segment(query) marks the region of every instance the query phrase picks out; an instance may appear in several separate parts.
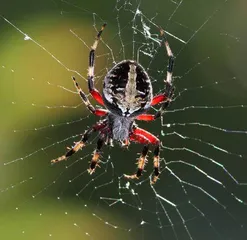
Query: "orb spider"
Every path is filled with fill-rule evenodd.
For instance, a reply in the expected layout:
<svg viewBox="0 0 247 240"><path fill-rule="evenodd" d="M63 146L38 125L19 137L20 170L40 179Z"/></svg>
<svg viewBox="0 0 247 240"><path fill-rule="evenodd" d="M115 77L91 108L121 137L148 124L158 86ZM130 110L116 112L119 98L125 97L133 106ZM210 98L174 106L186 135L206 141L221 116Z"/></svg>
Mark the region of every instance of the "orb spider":
<svg viewBox="0 0 247 240"><path fill-rule="evenodd" d="M102 96L94 86L94 72L95 52L101 36L106 24L104 24L98 33L89 53L88 84L88 88L91 95L99 104L106 107L106 109L97 109L91 104L86 95L82 90L74 77L72 77L75 87L83 102L91 113L97 116L106 118L99 121L86 131L83 135L80 141L76 142L65 154L51 161L53 164L67 159L84 147L90 136L94 132L99 132L99 137L97 143L97 147L93 154L93 156L88 171L91 175L94 172L100 161L99 159L101 150L104 144L112 145L113 140L119 141L123 147L127 147L132 142L137 142L145 145L138 160L136 173L129 175L123 175L127 178L132 179L137 179L142 175L150 145L155 145L154 151L153 164L154 169L153 176L151 183L155 183L160 173L160 160L159 156L160 150L160 141L157 137L145 130L138 127L134 120L152 121L160 117L171 102L174 92L174 88L172 85L172 77L174 62L174 57L164 32L161 28L160 33L162 37L162 42L165 46L168 57L167 73L166 80L164 80L165 85L165 89L163 93L153 97L153 93L151 81L146 71L140 64L133 60L125 60L118 63L108 72L104 79ZM161 103L160 109L154 114L145 113L153 106Z"/></svg>

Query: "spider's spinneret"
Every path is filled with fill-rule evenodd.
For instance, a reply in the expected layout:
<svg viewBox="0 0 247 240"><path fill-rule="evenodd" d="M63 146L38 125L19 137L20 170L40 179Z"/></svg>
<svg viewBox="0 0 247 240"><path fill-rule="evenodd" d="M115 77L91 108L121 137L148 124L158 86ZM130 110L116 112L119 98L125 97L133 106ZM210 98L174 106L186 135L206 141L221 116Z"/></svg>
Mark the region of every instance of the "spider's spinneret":
<svg viewBox="0 0 247 240"><path fill-rule="evenodd" d="M151 81L148 75L142 66L136 62L132 60L124 60L113 67L107 74L104 80L103 93L103 98L105 106L110 110L110 112L116 115L126 117L133 117L138 115L146 111L150 106L151 101L153 97Z"/></svg>

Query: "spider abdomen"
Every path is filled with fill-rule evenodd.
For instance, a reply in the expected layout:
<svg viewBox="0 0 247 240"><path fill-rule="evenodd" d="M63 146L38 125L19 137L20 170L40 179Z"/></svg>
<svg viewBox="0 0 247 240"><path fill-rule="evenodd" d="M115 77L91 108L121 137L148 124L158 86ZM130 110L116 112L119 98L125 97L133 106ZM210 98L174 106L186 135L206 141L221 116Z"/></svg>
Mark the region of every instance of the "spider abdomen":
<svg viewBox="0 0 247 240"><path fill-rule="evenodd" d="M147 110L150 106L153 94L152 93L152 87L150 79L148 75L142 66L136 62L131 60L124 60L113 67L107 74L104 80L103 93L103 99L106 106L112 113L122 116L127 117L133 117L138 115L142 113Z"/></svg>

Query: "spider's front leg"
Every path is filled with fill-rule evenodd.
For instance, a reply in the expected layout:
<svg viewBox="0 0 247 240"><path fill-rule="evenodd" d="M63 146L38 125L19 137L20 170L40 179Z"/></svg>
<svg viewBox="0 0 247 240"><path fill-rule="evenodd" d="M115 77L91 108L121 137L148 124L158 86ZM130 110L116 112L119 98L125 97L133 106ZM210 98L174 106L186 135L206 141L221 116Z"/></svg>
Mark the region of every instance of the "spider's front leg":
<svg viewBox="0 0 247 240"><path fill-rule="evenodd" d="M149 148L149 145L145 145L139 158L137 164L138 165L137 170L135 174L129 175L124 174L125 177L131 179L137 179L141 176L144 169L145 165L147 162L147 156Z"/></svg>
<svg viewBox="0 0 247 240"><path fill-rule="evenodd" d="M91 128L85 132L80 141L76 142L74 146L70 148L68 146L69 151L68 151L63 155L62 156L52 160L51 161L52 164L65 160L66 160L75 153L77 152L84 147L89 138L93 132L99 131L106 126L106 121L102 121L104 122L99 122L96 124Z"/></svg>
<svg viewBox="0 0 247 240"><path fill-rule="evenodd" d="M100 136L100 137L97 142L97 147L93 154L93 157L91 161L90 166L88 170L88 173L91 174L95 172L96 167L100 167L99 164L99 160L101 148L103 147L105 140L103 136Z"/></svg>
<svg viewBox="0 0 247 240"><path fill-rule="evenodd" d="M159 159L160 147L160 140L152 134L145 130L137 127L135 128L134 128L132 133L130 136L130 140L133 141L140 143L145 145L139 158L137 163L138 167L136 173L131 175L123 175L127 178L132 179L137 179L141 176L144 169L146 162L147 164L147 159L146 159L149 147L149 145L155 145L153 161L153 165L154 169L153 176L151 183L154 184L158 179L160 172L160 163Z"/></svg>

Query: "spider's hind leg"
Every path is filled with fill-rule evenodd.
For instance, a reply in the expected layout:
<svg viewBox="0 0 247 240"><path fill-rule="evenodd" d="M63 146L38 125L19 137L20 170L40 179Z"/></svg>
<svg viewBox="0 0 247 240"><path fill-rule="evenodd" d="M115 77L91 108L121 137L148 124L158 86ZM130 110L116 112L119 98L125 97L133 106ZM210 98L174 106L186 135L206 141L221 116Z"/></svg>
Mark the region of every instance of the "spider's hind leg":
<svg viewBox="0 0 247 240"><path fill-rule="evenodd" d="M168 108L172 101L172 99L174 95L175 87L173 86L172 79L174 64L175 58L170 47L165 35L165 31L162 29L160 29L160 33L163 39L162 41L162 45L164 44L168 58L167 71L166 79L164 80L165 86L165 91L161 94L154 96L151 102L151 106L154 106L158 104L162 104L161 105L160 109L155 113L157 114L142 114L136 117L137 120L151 121L155 120L160 117L161 117L165 110Z"/></svg>
<svg viewBox="0 0 247 240"><path fill-rule="evenodd" d="M89 62L88 75L87 80L88 78L88 85L89 91L93 98L100 104L104 106L103 98L102 97L98 90L94 87L94 74L95 56L95 52L97 48L98 44L100 40L101 35L103 31L106 26L106 23L102 25L101 29L97 34L94 42L91 48L89 55Z"/></svg>
<svg viewBox="0 0 247 240"><path fill-rule="evenodd" d="M97 116L106 116L108 114L108 110L104 109L95 109L93 105L91 104L86 95L82 90L79 85L75 78L76 77L72 77L73 81L78 93L80 96L83 102L91 113L95 114Z"/></svg>
<svg viewBox="0 0 247 240"><path fill-rule="evenodd" d="M164 44L164 46L165 46L168 58L167 73L166 79L165 82L171 84L172 82L172 77L174 65L175 58L173 54L167 39L165 33L166 32L162 29L160 29L160 33L162 38L163 38L162 40L162 44Z"/></svg>

